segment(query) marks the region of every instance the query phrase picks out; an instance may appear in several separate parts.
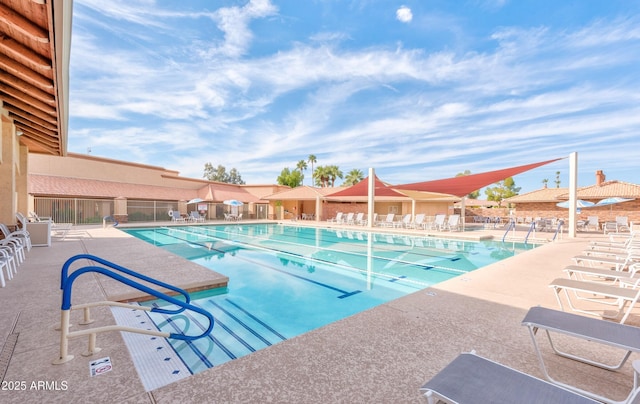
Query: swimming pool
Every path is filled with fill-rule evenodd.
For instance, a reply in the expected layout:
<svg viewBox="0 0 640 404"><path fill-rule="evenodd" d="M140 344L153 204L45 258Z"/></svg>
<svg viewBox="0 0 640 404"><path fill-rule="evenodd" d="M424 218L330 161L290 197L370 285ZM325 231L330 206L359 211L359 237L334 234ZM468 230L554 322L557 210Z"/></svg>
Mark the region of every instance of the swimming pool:
<svg viewBox="0 0 640 404"><path fill-rule="evenodd" d="M192 302L211 312L216 320L214 330L209 337L190 342L170 340L171 345L191 374L248 354L362 311L509 257L533 247L529 245L488 241L478 242L439 238L273 224L232 224L209 226L183 226L122 229L132 235L229 277L229 285L226 289L192 293ZM159 330L174 332L193 327L199 330L204 322L196 316L185 314L171 318L161 314L144 312ZM154 306L159 302L146 302Z"/></svg>

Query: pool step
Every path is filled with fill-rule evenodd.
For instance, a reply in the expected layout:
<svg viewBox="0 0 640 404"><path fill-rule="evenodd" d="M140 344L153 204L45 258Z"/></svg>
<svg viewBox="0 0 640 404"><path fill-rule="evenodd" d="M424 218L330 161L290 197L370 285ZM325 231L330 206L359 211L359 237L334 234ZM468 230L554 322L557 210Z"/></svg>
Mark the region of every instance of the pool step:
<svg viewBox="0 0 640 404"><path fill-rule="evenodd" d="M192 373L197 373L206 369L246 355L286 339L286 337L259 318L225 296L219 296L206 300L201 306L211 313L216 321L213 332L207 337L192 341L168 340L171 345ZM168 332L179 332L185 328L189 334L199 332L204 326L203 321L190 313L185 312L178 316L171 317L156 313L149 313L159 329Z"/></svg>

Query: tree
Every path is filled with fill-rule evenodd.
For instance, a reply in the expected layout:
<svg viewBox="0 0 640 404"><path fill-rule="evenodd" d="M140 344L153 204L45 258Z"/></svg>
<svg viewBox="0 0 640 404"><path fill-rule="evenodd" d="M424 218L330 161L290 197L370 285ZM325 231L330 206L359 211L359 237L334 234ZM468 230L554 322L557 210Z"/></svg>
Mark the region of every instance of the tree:
<svg viewBox="0 0 640 404"><path fill-rule="evenodd" d="M364 175L362 171L358 169L353 169L348 173L347 174L345 180L343 184L343 185L348 186L354 185L364 179Z"/></svg>
<svg viewBox="0 0 640 404"><path fill-rule="evenodd" d="M285 185L294 188L300 186L302 183L302 176L301 172L297 170L293 170L293 171L288 168L284 168L281 172L277 179L277 183L280 185Z"/></svg>
<svg viewBox="0 0 640 404"><path fill-rule="evenodd" d="M488 200L492 201L496 201L501 207L501 202L505 199L517 195L521 188L519 187L515 187L515 182L512 177L509 177L504 180L500 182L496 183L496 186L487 188L485 191Z"/></svg>
<svg viewBox="0 0 640 404"><path fill-rule="evenodd" d="M561 180L560 181L560 176L561 172L559 171L557 171L556 174L555 185L556 183L556 188L560 188Z"/></svg>
<svg viewBox="0 0 640 404"><path fill-rule="evenodd" d="M302 174L303 171L307 169L307 165L305 160L299 160L296 166L296 169L299 170L301 174ZM302 181L304 180L304 175L302 175Z"/></svg>
<svg viewBox="0 0 640 404"><path fill-rule="evenodd" d="M334 187L335 183L335 180L338 178L342 179L343 178L343 174L341 170L335 165L331 165L327 167L330 180L331 184L331 187Z"/></svg>
<svg viewBox="0 0 640 404"><path fill-rule="evenodd" d="M312 173L311 175L312 181L315 177L314 176L314 163L318 162L317 161L316 156L312 154L310 154L307 159L307 160L311 165L311 169Z"/></svg>
<svg viewBox="0 0 640 404"><path fill-rule="evenodd" d="M480 194L480 190L475 190L467 195L468 198L471 199L478 199L478 198ZM456 177L465 176L472 174L470 170L466 170L462 173L460 173L456 174Z"/></svg>
<svg viewBox="0 0 640 404"><path fill-rule="evenodd" d="M316 185L322 187L327 187L329 186L329 182L330 176L329 177L328 167L322 166L318 166L315 170L313 176Z"/></svg>
<svg viewBox="0 0 640 404"><path fill-rule="evenodd" d="M544 189L545 188L547 188L549 180L550 179L543 179L542 181Z"/></svg>
<svg viewBox="0 0 640 404"><path fill-rule="evenodd" d="M234 168L231 169L230 173L227 173L225 166L219 165L215 169L210 162L207 163L205 163L204 169L204 173L203 178L206 178L207 180L227 183L238 184L245 184L241 177L240 173Z"/></svg>

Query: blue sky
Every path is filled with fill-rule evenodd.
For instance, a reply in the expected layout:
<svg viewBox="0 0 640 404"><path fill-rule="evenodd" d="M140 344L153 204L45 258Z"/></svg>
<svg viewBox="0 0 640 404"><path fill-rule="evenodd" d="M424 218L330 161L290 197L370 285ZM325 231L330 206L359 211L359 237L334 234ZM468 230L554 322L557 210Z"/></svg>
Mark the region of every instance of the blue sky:
<svg viewBox="0 0 640 404"><path fill-rule="evenodd" d="M164 0L75 0L70 75L69 151L175 169L186 177L202 178L205 162L237 169L247 184L275 183L282 169L315 154L318 165L336 165L345 173L355 168L366 173L371 166L382 180L396 184L447 178L465 170L476 173L578 154L579 186L594 184L596 170L603 170L608 179L640 183L640 2L621 0L399 0L284 0ZM569 163L568 158L514 177L522 193L541 188L543 178L553 187L558 170L562 186L568 186ZM303 184L311 184L310 166Z"/></svg>

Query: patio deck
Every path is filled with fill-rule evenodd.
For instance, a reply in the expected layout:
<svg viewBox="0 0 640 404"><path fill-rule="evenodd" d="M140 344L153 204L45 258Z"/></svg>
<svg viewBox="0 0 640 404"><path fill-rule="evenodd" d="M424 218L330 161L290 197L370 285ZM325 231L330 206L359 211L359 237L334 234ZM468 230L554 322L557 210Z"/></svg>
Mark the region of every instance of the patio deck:
<svg viewBox="0 0 640 404"><path fill-rule="evenodd" d="M208 282L224 282L222 278L189 262L111 228L78 227L69 232L64 241L54 241L51 247L34 247L14 278L1 290L0 374L5 371L0 397L2 403L56 402L137 403L204 402L276 402L289 403L366 402L427 403L418 390L423 384L461 352L475 349L478 354L538 377L542 376L527 329L520 324L530 306L558 307L553 292L548 286L551 280L564 275L561 270L593 239L603 239L602 234L579 234L578 238L560 240L345 319L150 392L145 392L120 333L107 333L97 336L101 352L90 357L79 355L86 347L86 338L73 339L68 346L74 360L60 366L50 362L58 356L60 333L54 330L60 319L59 275L62 263L72 255L86 253L97 255L134 269L153 268L162 279L178 269L194 275L171 278L179 286L186 280L202 286ZM554 374L567 383L619 400L624 398L632 386L632 371L629 363L620 372L610 372L553 356L547 351L546 359ZM83 275L74 288L73 303L100 300L120 293L99 276ZM89 362L105 356L112 358L113 370L100 376L89 377ZM586 343L578 345L604 361L615 354L609 349ZM114 323L110 311L93 310L97 325ZM474 231L472 237L503 236L501 231ZM635 310L627 323L640 326L640 310ZM17 389L9 390L10 382L19 382Z"/></svg>

